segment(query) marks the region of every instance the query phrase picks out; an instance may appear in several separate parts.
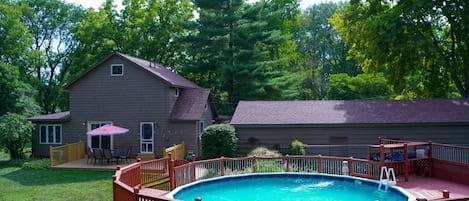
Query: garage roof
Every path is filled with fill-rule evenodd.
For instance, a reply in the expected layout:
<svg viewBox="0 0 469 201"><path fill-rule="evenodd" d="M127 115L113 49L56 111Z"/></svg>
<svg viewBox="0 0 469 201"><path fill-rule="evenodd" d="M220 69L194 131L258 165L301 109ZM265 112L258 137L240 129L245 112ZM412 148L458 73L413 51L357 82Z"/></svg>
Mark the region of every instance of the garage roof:
<svg viewBox="0 0 469 201"><path fill-rule="evenodd" d="M231 124L236 125L278 125L295 124L299 125L310 124L388 124L397 123L395 124L405 123L469 123L469 98L463 99L444 99L422 100L393 100L389 101L381 100L363 100L341 101L241 101L238 105L232 119Z"/></svg>

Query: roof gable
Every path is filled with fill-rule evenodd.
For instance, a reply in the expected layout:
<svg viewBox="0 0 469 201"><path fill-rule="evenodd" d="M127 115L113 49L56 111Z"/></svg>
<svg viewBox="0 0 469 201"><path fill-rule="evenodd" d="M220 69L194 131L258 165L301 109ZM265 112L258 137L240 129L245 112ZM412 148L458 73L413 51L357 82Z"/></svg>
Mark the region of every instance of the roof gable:
<svg viewBox="0 0 469 201"><path fill-rule="evenodd" d="M208 102L209 95L211 90L199 88L201 89L183 89L180 94L172 110L170 117L171 120L177 120L181 121L190 120L201 120L204 111L204 108Z"/></svg>
<svg viewBox="0 0 469 201"><path fill-rule="evenodd" d="M128 55L117 52L115 52L108 56L90 68L82 74L77 78L65 86L65 88L69 88L91 72L113 57L118 56L124 59L129 61L134 64L138 67L142 69L167 83L170 87L185 88L200 88L199 86L174 72L168 69L162 65L157 63L145 60Z"/></svg>
<svg viewBox="0 0 469 201"><path fill-rule="evenodd" d="M436 100L414 100L392 101L355 100L351 101L241 101L238 105L232 119L231 124L238 125L265 125L296 124L300 125L309 124L374 124L397 123L469 123L469 99L440 99Z"/></svg>

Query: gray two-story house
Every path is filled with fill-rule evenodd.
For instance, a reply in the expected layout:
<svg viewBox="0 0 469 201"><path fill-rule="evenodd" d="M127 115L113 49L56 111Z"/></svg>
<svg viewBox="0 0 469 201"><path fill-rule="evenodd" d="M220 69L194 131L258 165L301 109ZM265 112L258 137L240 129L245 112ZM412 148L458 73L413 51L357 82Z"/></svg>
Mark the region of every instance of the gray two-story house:
<svg viewBox="0 0 469 201"><path fill-rule="evenodd" d="M159 64L116 52L108 56L64 87L69 91L70 111L46 115L31 117L30 120L37 125L37 131L33 135L32 151L34 157L49 157L49 147L82 141L86 142L88 147L97 148L126 149L132 145L132 155L139 153L154 153L161 157L162 148L185 141L187 151L199 153L199 136L205 127L213 123L217 115L214 107L210 101L210 91L199 86ZM129 129L128 134L107 136L87 136L87 131L106 124L111 124Z"/></svg>

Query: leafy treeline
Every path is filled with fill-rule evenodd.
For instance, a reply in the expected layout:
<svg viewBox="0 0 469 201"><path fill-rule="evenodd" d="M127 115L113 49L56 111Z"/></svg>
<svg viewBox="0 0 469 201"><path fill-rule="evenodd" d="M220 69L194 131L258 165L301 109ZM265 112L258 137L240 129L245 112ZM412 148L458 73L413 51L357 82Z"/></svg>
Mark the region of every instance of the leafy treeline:
<svg viewBox="0 0 469 201"><path fill-rule="evenodd" d="M89 9L57 0L0 0L0 105L0 115L10 112L28 115L68 110L68 94L62 87L110 53L117 51L160 63L201 85L212 90L213 99L221 113L231 114L239 100L298 100L321 99L374 99L469 97L469 87L468 14L466 1L435 0L431 1L410 0L406 1L373 0L365 1L353 0L348 3L325 3L311 6L305 10L299 10L299 0L261 0L251 3L241 0L123 0L123 10L117 10L112 0L108 0L97 10Z"/></svg>

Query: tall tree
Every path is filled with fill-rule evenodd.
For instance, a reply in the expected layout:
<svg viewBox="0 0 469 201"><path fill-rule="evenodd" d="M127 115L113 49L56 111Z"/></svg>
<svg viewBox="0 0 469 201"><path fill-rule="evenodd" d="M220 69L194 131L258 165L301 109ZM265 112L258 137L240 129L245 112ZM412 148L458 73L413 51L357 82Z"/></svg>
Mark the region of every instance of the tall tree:
<svg viewBox="0 0 469 201"><path fill-rule="evenodd" d="M438 0L426 1L412 0L402 1L380 0L370 0L366 1L352 0L345 10L335 15L332 21L335 28L350 46L349 54L362 66L364 71L374 73L384 70L388 80L397 94L402 94L410 89L417 88L414 84L422 86L419 90L414 92L414 98L448 97L452 86L456 87L461 97L469 97L469 53L468 49L469 37L469 31L467 25L469 21L468 5L466 1Z"/></svg>
<svg viewBox="0 0 469 201"><path fill-rule="evenodd" d="M189 22L194 18L193 13L193 6L189 0L123 0L124 9L121 16L123 24L125 37L124 45L126 52L139 57L158 62L166 66L176 68L182 65L186 59L184 54L185 44L180 40L188 34Z"/></svg>
<svg viewBox="0 0 469 201"><path fill-rule="evenodd" d="M22 0L17 3L24 7L23 20L33 38L33 42L30 48L29 57L26 63L34 80L29 81L38 88L38 92L37 100L41 107L43 113L57 112L55 110L68 109L63 106L59 108L60 104L60 100L66 99L67 95L61 90L64 83L64 77L70 66L69 56L74 50L77 44L73 37L73 30L76 24L81 18L83 14L83 9L72 4L68 4L58 0Z"/></svg>
<svg viewBox="0 0 469 201"><path fill-rule="evenodd" d="M343 41L338 32L333 29L332 25L328 20L337 12L345 7L346 3L320 3L322 4L312 5L302 12L301 19L301 24L297 36L300 51L302 55L304 69L308 74L313 99L325 99L328 88L328 84L329 76L339 73L346 73L351 76L356 76L361 72L360 68L356 65L353 60L347 60L347 53L348 47Z"/></svg>
<svg viewBox="0 0 469 201"><path fill-rule="evenodd" d="M0 61L13 65L18 66L25 59L24 55L26 55L28 48L31 43L31 35L28 30L24 23L21 22L21 18L23 14L21 11L21 7L16 6L11 3L7 1L2 0L0 3ZM22 75L26 73L25 68L21 68Z"/></svg>

